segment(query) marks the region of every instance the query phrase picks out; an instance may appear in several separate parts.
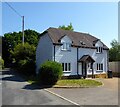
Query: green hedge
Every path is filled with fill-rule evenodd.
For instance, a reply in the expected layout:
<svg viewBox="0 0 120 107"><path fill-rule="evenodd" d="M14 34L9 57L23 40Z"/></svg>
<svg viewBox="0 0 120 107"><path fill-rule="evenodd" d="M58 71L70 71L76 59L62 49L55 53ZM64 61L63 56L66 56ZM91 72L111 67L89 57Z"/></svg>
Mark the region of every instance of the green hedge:
<svg viewBox="0 0 120 107"><path fill-rule="evenodd" d="M38 76L38 81L39 79L41 83L45 85L53 85L61 78L62 74L62 65L60 63L51 61L47 61L41 65L40 68Z"/></svg>

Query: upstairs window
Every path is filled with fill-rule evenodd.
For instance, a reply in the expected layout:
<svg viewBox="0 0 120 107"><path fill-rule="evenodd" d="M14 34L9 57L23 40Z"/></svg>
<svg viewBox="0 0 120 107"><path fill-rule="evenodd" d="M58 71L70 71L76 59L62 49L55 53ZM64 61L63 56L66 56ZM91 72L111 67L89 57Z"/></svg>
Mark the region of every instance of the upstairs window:
<svg viewBox="0 0 120 107"><path fill-rule="evenodd" d="M62 50L69 50L67 51L71 50L71 44L69 43L64 42L63 41Z"/></svg>
<svg viewBox="0 0 120 107"><path fill-rule="evenodd" d="M102 53L103 49L102 47L97 47L96 53L97 52L98 53Z"/></svg>

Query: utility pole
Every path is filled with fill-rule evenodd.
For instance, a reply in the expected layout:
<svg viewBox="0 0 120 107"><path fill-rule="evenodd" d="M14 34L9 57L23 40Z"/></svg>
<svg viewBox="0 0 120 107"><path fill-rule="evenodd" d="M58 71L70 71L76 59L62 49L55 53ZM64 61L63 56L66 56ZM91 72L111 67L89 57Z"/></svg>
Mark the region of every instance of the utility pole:
<svg viewBox="0 0 120 107"><path fill-rule="evenodd" d="M24 16L22 16L22 42L24 46Z"/></svg>

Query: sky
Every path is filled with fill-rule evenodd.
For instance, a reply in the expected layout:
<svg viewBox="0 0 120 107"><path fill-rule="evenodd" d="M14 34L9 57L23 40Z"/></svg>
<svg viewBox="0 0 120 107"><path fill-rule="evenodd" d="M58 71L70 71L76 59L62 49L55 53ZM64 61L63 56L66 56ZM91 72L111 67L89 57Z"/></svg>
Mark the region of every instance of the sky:
<svg viewBox="0 0 120 107"><path fill-rule="evenodd" d="M61 25L66 25L66 26L70 24L70 22L72 23L74 30L75 31L79 32L88 33L98 38L103 42L110 48L111 47L110 42L114 39L118 40L118 3L116 2L8 2L20 15L25 17L25 29L31 29L36 31L40 33L42 33L42 32L50 27L54 27L56 28L60 26ZM17 14L4 2L2 4L2 32L0 35L4 35L5 33L12 32L17 32L22 30L22 18Z"/></svg>

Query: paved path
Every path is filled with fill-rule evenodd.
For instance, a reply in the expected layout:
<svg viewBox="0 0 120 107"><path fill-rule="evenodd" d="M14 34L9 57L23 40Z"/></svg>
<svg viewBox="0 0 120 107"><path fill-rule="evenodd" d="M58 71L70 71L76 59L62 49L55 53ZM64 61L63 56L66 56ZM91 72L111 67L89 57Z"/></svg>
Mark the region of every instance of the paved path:
<svg viewBox="0 0 120 107"><path fill-rule="evenodd" d="M103 82L104 84L104 86L95 88L73 88L69 89L61 88L62 89L56 88L49 88L49 90L66 98L74 102L75 102L80 105L118 105L118 79L116 78L112 78L114 79L96 79Z"/></svg>
<svg viewBox="0 0 120 107"><path fill-rule="evenodd" d="M3 72L2 79L2 105L71 105L73 104L60 98L52 94L51 94L43 89L40 89L36 86L34 86L30 85L26 82L20 77L12 71L6 70L8 71L1 71Z"/></svg>

